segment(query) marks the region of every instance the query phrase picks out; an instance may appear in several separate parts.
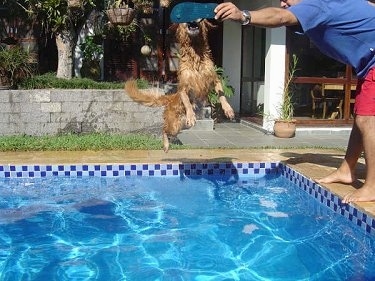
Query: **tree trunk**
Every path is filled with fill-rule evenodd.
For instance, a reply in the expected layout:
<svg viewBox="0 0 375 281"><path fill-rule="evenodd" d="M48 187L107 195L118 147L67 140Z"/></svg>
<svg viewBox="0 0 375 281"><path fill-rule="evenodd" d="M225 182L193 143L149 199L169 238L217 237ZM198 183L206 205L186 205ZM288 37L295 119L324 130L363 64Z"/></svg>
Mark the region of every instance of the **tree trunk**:
<svg viewBox="0 0 375 281"><path fill-rule="evenodd" d="M57 77L60 78L71 79L73 75L73 62L74 58L73 53L76 43L76 33L73 28L68 30L66 30L56 33L56 42L58 53L58 60Z"/></svg>

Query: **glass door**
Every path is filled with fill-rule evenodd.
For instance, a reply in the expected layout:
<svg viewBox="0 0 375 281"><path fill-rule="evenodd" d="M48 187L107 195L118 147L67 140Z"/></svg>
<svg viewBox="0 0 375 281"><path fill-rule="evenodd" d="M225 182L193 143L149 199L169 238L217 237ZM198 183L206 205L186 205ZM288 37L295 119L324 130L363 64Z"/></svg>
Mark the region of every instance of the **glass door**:
<svg viewBox="0 0 375 281"><path fill-rule="evenodd" d="M265 54L265 29L251 26L244 26L242 29L242 55L241 78L241 84L240 111L241 117L246 116L254 116L263 111L264 91Z"/></svg>

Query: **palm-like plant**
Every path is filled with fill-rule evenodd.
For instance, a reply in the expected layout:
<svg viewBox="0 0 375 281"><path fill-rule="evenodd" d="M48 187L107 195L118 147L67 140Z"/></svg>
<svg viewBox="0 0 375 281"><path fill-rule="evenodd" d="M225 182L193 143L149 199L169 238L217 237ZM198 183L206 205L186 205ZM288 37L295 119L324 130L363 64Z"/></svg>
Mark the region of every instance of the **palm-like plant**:
<svg viewBox="0 0 375 281"><path fill-rule="evenodd" d="M2 77L2 81L9 84L10 87L14 88L20 80L31 76L33 72L32 66L30 62L31 60L30 54L21 48L22 47L15 47L10 48L0 47L0 76Z"/></svg>
<svg viewBox="0 0 375 281"><path fill-rule="evenodd" d="M212 109L212 118L216 121L220 120L221 119L223 114L220 101L219 102L219 97L215 90L213 90L209 93L208 100ZM223 93L219 93L222 94L228 98L233 96L234 94L234 88L229 84L229 80L228 76L225 75L224 70L222 67L215 66L215 70L221 82L223 89Z"/></svg>
<svg viewBox="0 0 375 281"><path fill-rule="evenodd" d="M279 115L278 119L281 120L288 121L292 121L294 116L294 106L292 98L293 96L293 82L295 74L297 70L298 58L295 54L293 54L289 69L289 73L286 78L283 91L282 101L279 110Z"/></svg>

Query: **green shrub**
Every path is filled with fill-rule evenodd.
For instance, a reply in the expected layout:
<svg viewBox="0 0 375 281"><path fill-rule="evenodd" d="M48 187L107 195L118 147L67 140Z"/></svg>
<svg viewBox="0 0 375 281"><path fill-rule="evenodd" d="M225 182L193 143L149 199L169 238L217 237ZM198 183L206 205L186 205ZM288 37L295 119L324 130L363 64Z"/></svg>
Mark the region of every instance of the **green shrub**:
<svg viewBox="0 0 375 281"><path fill-rule="evenodd" d="M225 119L225 115L222 109L218 94L222 94L223 95L227 98L229 98L233 96L235 92L234 88L229 83L229 79L227 75L225 75L224 70L222 67L215 66L215 70L221 82L223 89L223 93L216 93L214 89L209 93L208 99L212 109L212 113L211 116L214 120L216 122L221 122L221 120Z"/></svg>
<svg viewBox="0 0 375 281"><path fill-rule="evenodd" d="M137 84L138 88L143 89L150 88L150 82L147 80L140 78L142 79L137 79Z"/></svg>
<svg viewBox="0 0 375 281"><path fill-rule="evenodd" d="M100 82L87 78L75 78L69 79L57 78L55 73L47 73L45 74L31 77L23 80L19 85L19 89L49 89L53 88L58 89L124 89L124 82ZM137 79L137 83L138 87L142 89L150 87L150 83L144 79Z"/></svg>
<svg viewBox="0 0 375 281"><path fill-rule="evenodd" d="M48 88L69 89L123 89L125 83L119 82L99 82L86 78L75 78L69 79L57 78L55 73L47 73L45 74L31 77L23 80L19 85L19 89L44 89Z"/></svg>
<svg viewBox="0 0 375 281"><path fill-rule="evenodd" d="M96 44L94 37L95 36L87 36L84 42L80 44L80 47L83 55L83 59L87 61L99 61L104 52L103 47L104 46Z"/></svg>
<svg viewBox="0 0 375 281"><path fill-rule="evenodd" d="M234 94L234 88L229 83L229 79L227 75L225 75L224 70L222 67L215 66L215 70L221 81L223 89L223 95L228 98L232 97ZM208 99L211 105L213 106L217 106L220 104L219 97L215 91L216 90L212 90L209 94Z"/></svg>
<svg viewBox="0 0 375 281"><path fill-rule="evenodd" d="M32 75L33 71L32 64L30 63L31 59L30 54L18 46L10 48L8 48L1 46L0 49L0 74L2 77L6 77L11 87L14 88L19 84L21 80Z"/></svg>
<svg viewBox="0 0 375 281"><path fill-rule="evenodd" d="M101 133L93 133L91 134L67 134L55 136L29 136L25 135L21 136L0 136L0 151L85 151L89 150L93 151L104 150L132 150L139 149L148 150L153 149L160 150L162 147L162 143L161 139L154 136L143 134L126 134L122 135ZM187 146L171 144L173 148L178 148L182 149L187 148Z"/></svg>

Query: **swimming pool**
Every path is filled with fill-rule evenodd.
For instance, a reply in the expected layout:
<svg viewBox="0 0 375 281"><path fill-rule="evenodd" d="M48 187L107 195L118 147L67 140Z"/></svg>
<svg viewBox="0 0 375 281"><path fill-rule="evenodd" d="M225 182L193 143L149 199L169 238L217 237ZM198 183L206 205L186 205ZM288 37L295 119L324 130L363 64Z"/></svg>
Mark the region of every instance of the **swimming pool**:
<svg viewBox="0 0 375 281"><path fill-rule="evenodd" d="M0 165L0 232L0 275L2 280L254 280L344 280L351 279L370 280L375 276L374 241L374 219L349 205L341 206L338 198L302 175L279 162L262 163L153 164L77 165Z"/></svg>

